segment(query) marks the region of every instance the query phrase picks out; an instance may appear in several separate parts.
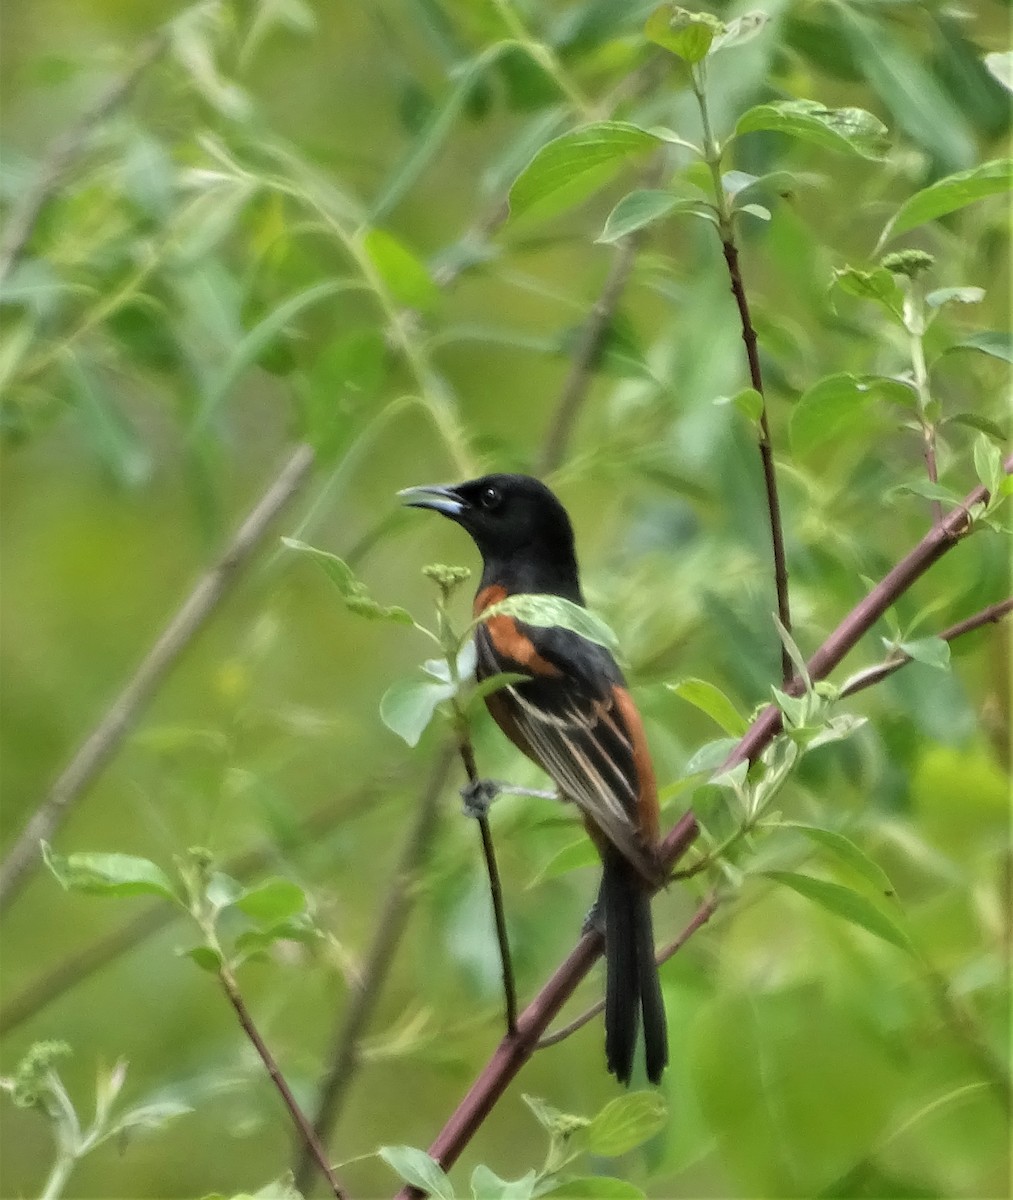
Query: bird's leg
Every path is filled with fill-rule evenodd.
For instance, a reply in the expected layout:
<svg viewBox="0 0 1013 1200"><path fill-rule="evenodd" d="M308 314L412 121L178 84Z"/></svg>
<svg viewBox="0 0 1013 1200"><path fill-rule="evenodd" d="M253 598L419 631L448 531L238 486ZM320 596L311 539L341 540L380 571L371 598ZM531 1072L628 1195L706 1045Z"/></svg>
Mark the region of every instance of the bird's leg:
<svg viewBox="0 0 1013 1200"><path fill-rule="evenodd" d="M459 790L463 801L463 810L466 815L478 818L485 817L494 799L501 794L528 796L545 799L558 799L558 792L524 788L489 779L474 779Z"/></svg>

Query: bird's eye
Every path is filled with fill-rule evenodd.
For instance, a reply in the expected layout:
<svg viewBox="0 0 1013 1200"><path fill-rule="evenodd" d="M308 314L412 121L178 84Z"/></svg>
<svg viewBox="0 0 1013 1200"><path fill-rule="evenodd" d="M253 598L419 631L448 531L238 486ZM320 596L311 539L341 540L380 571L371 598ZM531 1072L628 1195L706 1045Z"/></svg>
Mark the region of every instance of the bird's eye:
<svg viewBox="0 0 1013 1200"><path fill-rule="evenodd" d="M492 511L499 507L502 501L502 494L499 489L493 486L487 486L480 494L479 500L482 507L488 511Z"/></svg>

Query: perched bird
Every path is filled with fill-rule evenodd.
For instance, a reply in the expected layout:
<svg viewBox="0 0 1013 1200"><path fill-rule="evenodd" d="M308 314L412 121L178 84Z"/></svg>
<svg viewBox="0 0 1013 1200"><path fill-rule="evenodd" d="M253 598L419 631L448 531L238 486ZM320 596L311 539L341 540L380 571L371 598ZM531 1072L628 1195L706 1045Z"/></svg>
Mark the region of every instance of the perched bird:
<svg viewBox="0 0 1013 1200"><path fill-rule="evenodd" d="M553 779L562 798L576 803L604 864L596 916L604 919L606 973L605 1044L608 1069L625 1085L630 1082L639 1026L642 1017L647 1077L657 1084L668 1061L666 1020L654 952L650 897L660 878L655 851L660 831L656 782L641 719L616 661L606 648L566 628L532 626L505 614L494 614L476 626L477 675L480 680L505 671L529 676L486 696L487 709L506 736ZM538 479L518 474L493 474L456 485L414 487L399 493L405 505L435 510L462 526L473 538L483 558L483 572L473 608L476 617L507 596L527 593L550 594L583 606L571 519L555 495Z"/></svg>

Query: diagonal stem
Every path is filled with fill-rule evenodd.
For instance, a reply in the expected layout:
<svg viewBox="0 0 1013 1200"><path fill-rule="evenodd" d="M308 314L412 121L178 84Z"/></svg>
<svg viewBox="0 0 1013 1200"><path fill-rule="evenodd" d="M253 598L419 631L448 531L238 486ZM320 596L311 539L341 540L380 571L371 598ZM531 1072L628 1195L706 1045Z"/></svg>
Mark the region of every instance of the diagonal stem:
<svg viewBox="0 0 1013 1200"><path fill-rule="evenodd" d="M436 833L440 798L448 778L453 757L453 748L448 744L437 758L430 776L415 805L415 819L405 841L380 914L362 973L335 1027L326 1057L327 1068L317 1094L312 1125L319 1142L326 1142L342 1111L359 1062L360 1042L390 969L414 904L415 886L420 871L426 862ZM294 1169L296 1189L308 1197L313 1182L314 1158L309 1143L304 1139L299 1142Z"/></svg>
<svg viewBox="0 0 1013 1200"><path fill-rule="evenodd" d="M256 1050L293 1121L320 1171L326 1179L336 1200L346 1200L346 1194L334 1175L314 1130L300 1108L274 1058L263 1039L246 1006L232 973L225 967L219 970L219 980L224 991L235 1012L244 1031Z"/></svg>
<svg viewBox="0 0 1013 1200"><path fill-rule="evenodd" d="M722 240L722 248L731 283L731 288L739 313L752 387L765 399L760 413L758 447L760 454L771 535L776 595L779 620L787 632L792 632L786 558L779 496L756 336L742 279L737 248L729 226L728 236ZM786 648L782 643L781 650L782 682L787 683L792 675L792 663Z"/></svg>
<svg viewBox="0 0 1013 1200"><path fill-rule="evenodd" d="M504 991L507 1038L514 1037L517 1029L517 1009L516 986L508 937L502 886L488 816L482 813L475 816L479 827L489 883L500 955ZM458 751L470 784L477 785L480 781L471 740L463 718L459 723L457 734Z"/></svg>
<svg viewBox="0 0 1013 1200"><path fill-rule="evenodd" d="M202 576L109 708L38 806L0 865L0 903L5 911L40 863L39 841L50 840L73 807L114 754L143 709L181 655L186 650L232 588L275 517L289 503L309 476L315 455L310 445L300 445L264 492L214 566Z"/></svg>
<svg viewBox="0 0 1013 1200"><path fill-rule="evenodd" d="M504 1039L428 1151L446 1169L453 1165L517 1073L534 1052L543 1033L600 955L604 943L596 932L586 934L519 1018L516 1037ZM970 531L968 509L989 499L988 490L980 486L924 537L844 619L810 659L807 667L813 681L825 678L893 602ZM720 769L725 771L743 760L754 759L771 743L781 728L780 711L772 704L758 715ZM667 835L659 848L659 859L667 871L681 858L698 834L695 820L690 812ZM408 1185L398 1195L398 1200L416 1200L424 1193ZM802 680L793 677L787 689L797 695L803 688ZM1004 463L1004 473L1013 473L1013 456Z"/></svg>

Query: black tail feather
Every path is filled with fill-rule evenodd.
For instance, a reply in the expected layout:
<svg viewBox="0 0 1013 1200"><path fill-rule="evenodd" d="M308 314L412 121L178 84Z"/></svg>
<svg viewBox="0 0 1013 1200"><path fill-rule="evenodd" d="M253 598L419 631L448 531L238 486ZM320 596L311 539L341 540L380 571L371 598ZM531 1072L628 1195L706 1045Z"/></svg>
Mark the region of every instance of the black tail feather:
<svg viewBox="0 0 1013 1200"><path fill-rule="evenodd" d="M654 956L653 930L649 897L633 870L616 851L605 856L601 892L605 921L606 992L605 1005L606 1059L608 1068L624 1086L630 1083L641 1014L643 1018L646 1069L649 1080L658 1084L668 1060L667 1025L659 978Z"/></svg>

